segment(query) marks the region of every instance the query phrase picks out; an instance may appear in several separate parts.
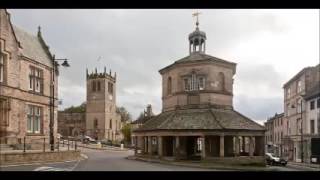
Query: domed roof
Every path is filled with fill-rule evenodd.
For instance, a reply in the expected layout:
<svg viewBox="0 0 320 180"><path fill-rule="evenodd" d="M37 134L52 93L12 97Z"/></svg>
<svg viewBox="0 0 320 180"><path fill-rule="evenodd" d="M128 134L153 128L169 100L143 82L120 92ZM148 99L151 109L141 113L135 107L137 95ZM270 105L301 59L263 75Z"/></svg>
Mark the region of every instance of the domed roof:
<svg viewBox="0 0 320 180"><path fill-rule="evenodd" d="M205 39L206 39L206 33L204 31L200 31L198 27L197 26L196 30L189 34L189 40L191 40L195 37L201 37Z"/></svg>

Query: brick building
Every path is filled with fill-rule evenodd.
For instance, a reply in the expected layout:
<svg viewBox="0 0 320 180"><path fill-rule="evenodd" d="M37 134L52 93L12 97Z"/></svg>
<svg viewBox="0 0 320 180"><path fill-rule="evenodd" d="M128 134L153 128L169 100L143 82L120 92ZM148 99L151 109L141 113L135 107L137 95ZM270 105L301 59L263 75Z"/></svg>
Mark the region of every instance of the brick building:
<svg viewBox="0 0 320 180"><path fill-rule="evenodd" d="M53 73L53 57L43 38L39 27L37 35L32 34L12 24L10 18L8 11L4 9L0 9L0 137L1 143L11 144L20 143L23 137L27 137L27 141L31 139L37 139L49 136L49 123L52 112L51 104L52 90L50 83L54 75L55 98L54 125L54 135L56 135L57 125L57 118L58 67Z"/></svg>
<svg viewBox="0 0 320 180"><path fill-rule="evenodd" d="M162 112L149 120L139 128L133 131L137 156L151 156L168 160L191 159L200 159L203 161L212 161L218 163L245 164L264 164L265 129L261 126L233 109L233 77L236 71L236 64L228 61L205 54L206 46L206 36L205 32L199 30L198 23L196 29L189 36L189 55L164 68L159 71L162 76Z"/></svg>

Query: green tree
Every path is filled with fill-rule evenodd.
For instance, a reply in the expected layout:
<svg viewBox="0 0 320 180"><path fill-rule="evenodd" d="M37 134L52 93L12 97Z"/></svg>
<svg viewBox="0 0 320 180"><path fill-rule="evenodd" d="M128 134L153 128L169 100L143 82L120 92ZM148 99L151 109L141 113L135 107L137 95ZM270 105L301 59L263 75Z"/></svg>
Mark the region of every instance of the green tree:
<svg viewBox="0 0 320 180"><path fill-rule="evenodd" d="M121 131L124 136L124 142L125 144L129 144L131 141L131 124L129 123L127 123L122 127Z"/></svg>
<svg viewBox="0 0 320 180"><path fill-rule="evenodd" d="M82 103L81 105L77 106L72 106L68 108L65 108L64 110L65 112L74 113L82 113L86 111L86 102Z"/></svg>

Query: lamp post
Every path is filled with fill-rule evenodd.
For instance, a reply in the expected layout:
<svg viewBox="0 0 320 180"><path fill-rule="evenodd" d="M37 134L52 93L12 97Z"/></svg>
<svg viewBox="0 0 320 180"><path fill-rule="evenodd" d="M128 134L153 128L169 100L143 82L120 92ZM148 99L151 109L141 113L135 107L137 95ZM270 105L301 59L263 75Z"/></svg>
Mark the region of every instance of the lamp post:
<svg viewBox="0 0 320 180"><path fill-rule="evenodd" d="M300 106L300 112L301 118L300 116L301 120L301 162L304 162L304 151L303 147L304 149L303 142L303 124L302 109L302 99L301 97Z"/></svg>
<svg viewBox="0 0 320 180"><path fill-rule="evenodd" d="M55 59L55 55L54 54L52 58L53 66L52 70L51 87L52 93L50 105L51 105L51 112L49 124L49 135L50 147L51 151L54 151L54 118L55 96L55 78L56 66L59 66L58 61L64 61L61 65L65 67L69 67L68 60L66 59Z"/></svg>

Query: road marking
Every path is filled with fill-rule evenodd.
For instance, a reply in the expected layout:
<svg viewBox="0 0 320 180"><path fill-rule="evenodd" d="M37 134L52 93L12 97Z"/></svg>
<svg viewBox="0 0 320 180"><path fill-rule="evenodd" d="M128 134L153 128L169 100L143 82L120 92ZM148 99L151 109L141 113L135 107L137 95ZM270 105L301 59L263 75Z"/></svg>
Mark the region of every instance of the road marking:
<svg viewBox="0 0 320 180"><path fill-rule="evenodd" d="M68 168L59 168L44 166L40 167L37 168L33 170L35 171L70 171L70 169Z"/></svg>

